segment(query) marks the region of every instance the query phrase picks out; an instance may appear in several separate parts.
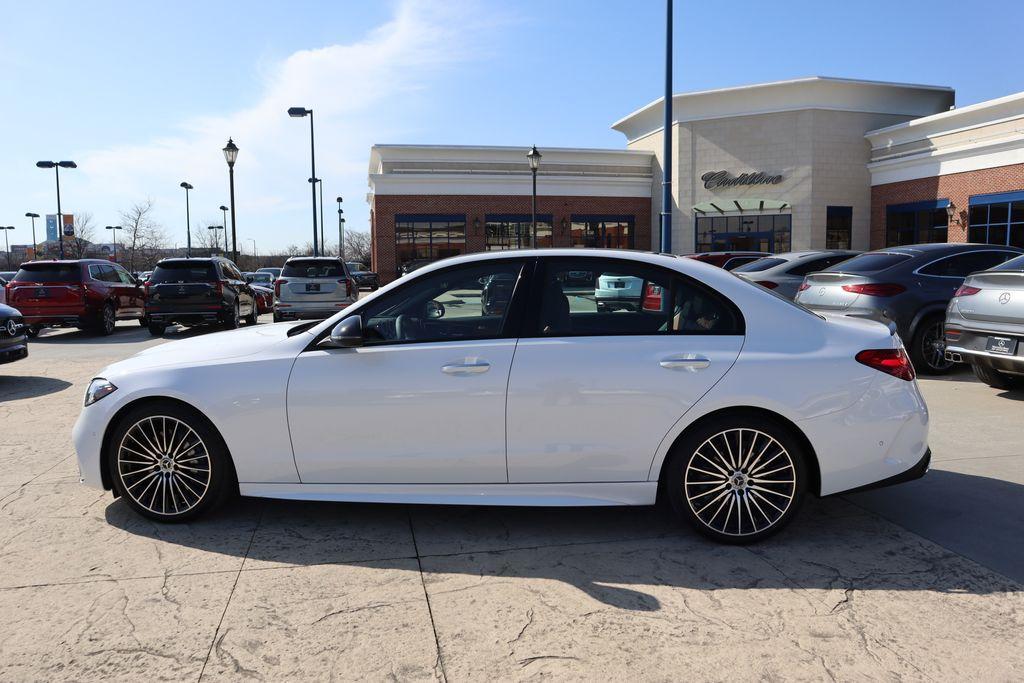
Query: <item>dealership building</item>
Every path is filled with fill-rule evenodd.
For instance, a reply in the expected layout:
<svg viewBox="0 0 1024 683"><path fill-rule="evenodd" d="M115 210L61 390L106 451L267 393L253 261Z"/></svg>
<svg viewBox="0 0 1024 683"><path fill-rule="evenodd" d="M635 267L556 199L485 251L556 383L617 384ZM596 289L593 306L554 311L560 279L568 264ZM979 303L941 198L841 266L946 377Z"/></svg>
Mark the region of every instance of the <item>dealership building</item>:
<svg viewBox="0 0 1024 683"><path fill-rule="evenodd" d="M829 248L866 249L925 241L980 241L1024 246L1024 93L954 110L955 92L949 87L815 77L674 95L673 99L672 150L673 253L731 250L782 251ZM369 178L373 266L385 282L421 263L463 253L526 247L594 247L657 250L662 187L663 101L659 98L611 125L624 136L623 149L540 148L543 157L537 172L537 230L531 234L532 176L524 147L409 145L375 145L370 151Z"/></svg>

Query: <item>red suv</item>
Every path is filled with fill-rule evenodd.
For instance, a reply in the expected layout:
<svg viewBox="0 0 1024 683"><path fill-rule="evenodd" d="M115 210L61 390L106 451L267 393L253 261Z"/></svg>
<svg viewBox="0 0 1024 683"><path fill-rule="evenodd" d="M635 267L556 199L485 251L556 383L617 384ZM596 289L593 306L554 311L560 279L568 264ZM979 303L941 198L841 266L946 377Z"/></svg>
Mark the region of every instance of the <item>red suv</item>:
<svg viewBox="0 0 1024 683"><path fill-rule="evenodd" d="M76 327L107 335L113 333L117 319L137 319L145 326L144 315L145 296L142 286L120 265L99 259L25 262L6 286L7 301L22 312L29 336L34 337L42 327Z"/></svg>

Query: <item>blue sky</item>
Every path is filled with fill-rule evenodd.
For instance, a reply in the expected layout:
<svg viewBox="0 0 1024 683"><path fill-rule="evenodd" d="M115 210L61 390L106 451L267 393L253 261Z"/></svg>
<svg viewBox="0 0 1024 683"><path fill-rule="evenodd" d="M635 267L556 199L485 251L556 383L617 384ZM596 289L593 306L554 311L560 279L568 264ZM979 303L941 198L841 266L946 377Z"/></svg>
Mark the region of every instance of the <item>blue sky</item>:
<svg viewBox="0 0 1024 683"><path fill-rule="evenodd" d="M53 175L33 167L38 159L74 159L81 167L61 176L64 212L90 211L98 227L118 221L118 211L148 197L171 242L184 243L184 202L178 182L192 182L193 228L221 222L216 207L228 200L226 169L220 149L231 135L242 150L235 172L240 246L255 237L261 252L310 239L308 126L284 113L288 106L303 105L316 110L318 175L324 179L328 227L336 226L333 197L344 194L348 228L367 229L366 180L368 149L372 143L440 143L604 147L623 147L624 139L608 127L613 121L662 95L664 6L662 0L605 1L563 0L314 1L129 3L129 2L5 2L0 46L0 224L15 224L12 244L31 241L26 212L55 213ZM956 89L959 106L1024 90L1019 44L1024 2L905 0L901 2L732 1L717 3L676 0L675 88L676 92L817 75L948 85Z"/></svg>

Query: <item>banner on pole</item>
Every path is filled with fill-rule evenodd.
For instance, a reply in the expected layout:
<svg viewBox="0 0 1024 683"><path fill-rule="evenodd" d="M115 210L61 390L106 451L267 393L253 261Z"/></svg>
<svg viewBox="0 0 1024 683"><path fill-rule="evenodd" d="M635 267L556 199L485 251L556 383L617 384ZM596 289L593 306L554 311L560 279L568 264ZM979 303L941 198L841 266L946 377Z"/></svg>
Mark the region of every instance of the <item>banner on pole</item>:
<svg viewBox="0 0 1024 683"><path fill-rule="evenodd" d="M57 216L54 214L48 214L46 217L46 241L57 241L58 239Z"/></svg>

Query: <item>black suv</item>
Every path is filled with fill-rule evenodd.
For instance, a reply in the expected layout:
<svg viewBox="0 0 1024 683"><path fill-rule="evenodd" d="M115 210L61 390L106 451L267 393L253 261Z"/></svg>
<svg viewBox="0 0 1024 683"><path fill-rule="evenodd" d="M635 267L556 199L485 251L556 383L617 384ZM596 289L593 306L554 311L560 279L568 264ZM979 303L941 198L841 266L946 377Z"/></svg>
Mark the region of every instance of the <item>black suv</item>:
<svg viewBox="0 0 1024 683"><path fill-rule="evenodd" d="M177 323L189 326L205 324L219 324L228 329L237 328L243 316L248 325L257 324L258 310L254 292L234 263L222 257L206 258L173 258L160 261L145 284L147 293L145 309L151 335L160 336L170 324Z"/></svg>

